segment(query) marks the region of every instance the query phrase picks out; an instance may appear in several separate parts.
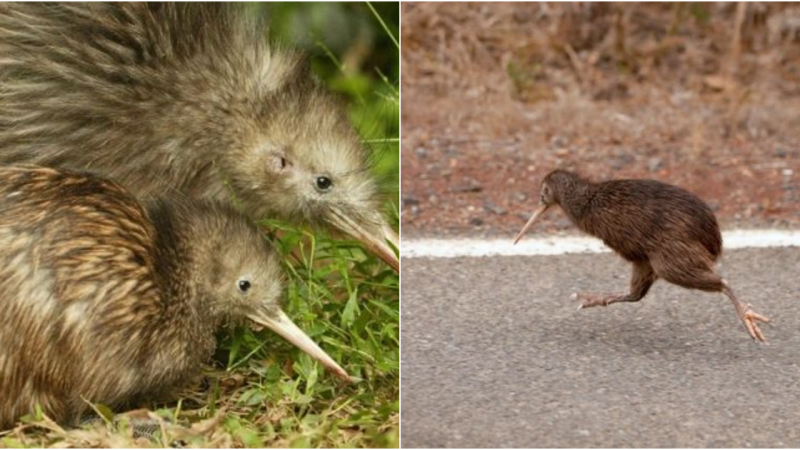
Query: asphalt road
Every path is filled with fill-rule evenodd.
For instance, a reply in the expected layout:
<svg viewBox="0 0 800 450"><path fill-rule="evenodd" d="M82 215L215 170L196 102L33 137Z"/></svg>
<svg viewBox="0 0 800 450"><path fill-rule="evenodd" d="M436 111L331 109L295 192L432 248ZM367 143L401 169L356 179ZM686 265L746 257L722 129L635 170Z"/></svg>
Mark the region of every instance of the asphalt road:
<svg viewBox="0 0 800 450"><path fill-rule="evenodd" d="M577 302L569 297L576 291L612 292L627 289L630 266L613 254L443 259L409 258L402 259L402 447L800 447L800 248L773 248L727 251L719 269L742 300L752 303L754 310L773 319L773 324L761 325L770 345L755 345L736 316L726 296L687 290L659 281L642 302L576 311Z"/></svg>

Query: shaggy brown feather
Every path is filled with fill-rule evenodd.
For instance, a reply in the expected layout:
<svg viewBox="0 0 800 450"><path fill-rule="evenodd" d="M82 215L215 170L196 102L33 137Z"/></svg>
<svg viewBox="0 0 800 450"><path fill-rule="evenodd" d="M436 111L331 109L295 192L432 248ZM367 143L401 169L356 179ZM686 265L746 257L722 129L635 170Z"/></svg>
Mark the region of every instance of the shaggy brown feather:
<svg viewBox="0 0 800 450"><path fill-rule="evenodd" d="M12 426L18 417L31 412L37 403L56 421L74 424L88 408L87 400L117 407L137 398L158 396L172 391L199 374L201 364L210 357L215 346L215 332L223 322L255 317L279 317L282 286L280 262L256 229L228 207L209 202L156 200L144 207L114 182L92 176L45 168L15 167L0 169L0 316L5 321L0 330L0 430ZM247 280L248 288L242 292L240 281Z"/></svg>
<svg viewBox="0 0 800 450"><path fill-rule="evenodd" d="M253 218L272 217L329 225L362 241L397 269L397 260L383 240L397 240L381 213L381 195L371 172L371 156L362 146L341 105L311 74L307 60L294 50L268 45L266 24L250 18L241 5L206 3L2 3L0 12L0 163L26 163L94 172L110 177L141 197L175 190L192 197L231 201L233 189Z"/></svg>

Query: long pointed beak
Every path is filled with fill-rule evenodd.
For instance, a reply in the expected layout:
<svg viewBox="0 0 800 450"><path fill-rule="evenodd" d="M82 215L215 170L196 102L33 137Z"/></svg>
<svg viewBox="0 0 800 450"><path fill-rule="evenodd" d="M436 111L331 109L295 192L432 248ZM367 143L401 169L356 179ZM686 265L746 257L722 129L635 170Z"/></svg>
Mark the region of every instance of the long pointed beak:
<svg viewBox="0 0 800 450"><path fill-rule="evenodd" d="M280 309L276 316L268 315L264 310L260 310L248 317L253 321L266 327L278 334L294 345L308 354L337 376L346 381L351 382L352 380L346 372L306 334L292 322L290 318Z"/></svg>
<svg viewBox="0 0 800 450"><path fill-rule="evenodd" d="M380 258L397 272L399 272L399 259L395 251L389 244L399 249L399 238L396 232L386 223L382 223L375 231L371 231L365 227L357 223L352 219L341 214L335 214L332 219L333 224L342 231L360 241L365 248Z"/></svg>
<svg viewBox="0 0 800 450"><path fill-rule="evenodd" d="M518 242L527 231L541 214L545 212L550 205L542 204L534 212L529 220L518 234L515 239L514 244L518 243Z"/></svg>

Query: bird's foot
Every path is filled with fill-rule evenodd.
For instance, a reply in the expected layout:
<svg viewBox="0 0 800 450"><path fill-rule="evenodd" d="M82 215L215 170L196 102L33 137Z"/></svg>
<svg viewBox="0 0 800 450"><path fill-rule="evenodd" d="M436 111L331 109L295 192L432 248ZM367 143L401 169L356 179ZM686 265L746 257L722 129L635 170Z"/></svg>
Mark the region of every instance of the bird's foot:
<svg viewBox="0 0 800 450"><path fill-rule="evenodd" d="M751 306L747 305L740 318L745 325L750 336L755 340L762 343L766 343L766 340L763 334L758 327L757 322L769 323L770 319L751 310Z"/></svg>
<svg viewBox="0 0 800 450"><path fill-rule="evenodd" d="M131 437L134 439L141 439L152 440L156 439L158 432L163 430L164 425L173 423L170 419L165 419L146 409L138 409L116 415L110 421L95 414L87 415L81 422L82 426L87 425L91 427L102 427L107 424L113 430L118 431L124 429L128 429Z"/></svg>
<svg viewBox="0 0 800 450"><path fill-rule="evenodd" d="M604 307L621 300L625 295L613 294L603 294L581 293L574 293L571 298L581 301L577 309L579 310L592 307L600 306Z"/></svg>

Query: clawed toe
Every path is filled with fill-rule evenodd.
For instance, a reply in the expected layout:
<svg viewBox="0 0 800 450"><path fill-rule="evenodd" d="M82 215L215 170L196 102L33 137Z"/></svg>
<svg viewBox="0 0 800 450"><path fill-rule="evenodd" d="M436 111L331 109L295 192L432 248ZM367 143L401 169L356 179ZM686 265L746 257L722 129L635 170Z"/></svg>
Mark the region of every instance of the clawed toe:
<svg viewBox="0 0 800 450"><path fill-rule="evenodd" d="M579 293L575 293L570 297L574 300L579 300L580 302L577 310L593 307L600 306L606 306L611 303L613 303L613 301L616 297L612 295L589 294Z"/></svg>
<svg viewBox="0 0 800 450"><path fill-rule="evenodd" d="M578 305L577 310L580 310L584 308L584 301L579 293L573 293L570 297L571 300L580 300L579 304Z"/></svg>
<svg viewBox="0 0 800 450"><path fill-rule="evenodd" d="M752 311L749 311L745 314L747 318L748 317L752 318L753 320L765 323L769 323L770 319L766 317Z"/></svg>
<svg viewBox="0 0 800 450"><path fill-rule="evenodd" d="M768 318L757 313L749 309L749 304L748 307L741 318L745 325L750 336L755 340L762 343L766 343L766 339L756 323L758 322L767 323L771 322Z"/></svg>

